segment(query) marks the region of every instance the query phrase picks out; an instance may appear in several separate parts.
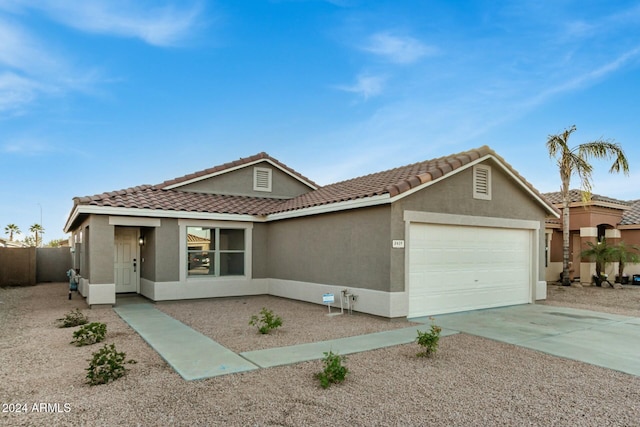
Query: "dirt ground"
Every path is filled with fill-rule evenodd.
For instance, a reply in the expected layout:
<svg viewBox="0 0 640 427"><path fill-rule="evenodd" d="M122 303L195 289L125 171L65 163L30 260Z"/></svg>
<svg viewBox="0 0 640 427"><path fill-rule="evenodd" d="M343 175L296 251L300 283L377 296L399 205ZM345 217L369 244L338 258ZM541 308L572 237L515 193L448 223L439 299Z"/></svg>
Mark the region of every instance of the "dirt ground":
<svg viewBox="0 0 640 427"><path fill-rule="evenodd" d="M13 426L76 425L190 425L289 425L384 425L403 426L442 425L453 426L486 425L633 426L640 420L640 378L606 369L468 335L460 334L442 338L438 352L431 358L417 358L418 345L410 344L350 355L345 363L350 371L346 382L323 390L313 375L322 370L321 360L189 382L182 380L156 353L109 308L89 309L77 295L69 302L64 282L33 287L0 289L0 424ZM408 326L365 315L326 317L323 307L279 298L264 296L156 304L157 307L236 351L279 346ZM91 387L84 381L89 358L102 344L78 348L70 344L73 329L59 329L54 321L78 307L92 320L107 323L107 341L135 361L126 376L108 384ZM597 288L565 288L551 285L545 303L590 309L640 317L640 287L626 287L620 290ZM248 323L250 314L257 314L265 305L284 318L284 326L271 336L261 336Z"/></svg>

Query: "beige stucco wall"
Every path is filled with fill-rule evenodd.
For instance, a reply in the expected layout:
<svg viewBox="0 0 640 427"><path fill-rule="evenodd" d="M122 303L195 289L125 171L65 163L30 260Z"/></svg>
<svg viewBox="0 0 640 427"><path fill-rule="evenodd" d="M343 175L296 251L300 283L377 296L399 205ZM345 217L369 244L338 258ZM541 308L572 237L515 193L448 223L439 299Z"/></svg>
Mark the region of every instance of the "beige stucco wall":
<svg viewBox="0 0 640 427"><path fill-rule="evenodd" d="M389 290L390 264L390 213L388 205L298 218L268 223L268 240L267 244L268 274L269 278L328 284L385 291Z"/></svg>
<svg viewBox="0 0 640 427"><path fill-rule="evenodd" d="M310 191L310 188L303 184L298 180L283 172L279 169L266 162L262 162L255 165L250 166L180 187L180 191L186 191L204 193L226 194L262 197L287 198L293 197ZM254 167L268 168L272 170L272 192L253 191Z"/></svg>
<svg viewBox="0 0 640 427"><path fill-rule="evenodd" d="M109 217L105 215L93 215L89 217L90 245L88 253L88 260L90 267L90 272L89 279L92 284L112 284L115 282L114 273L114 226L109 225ZM81 270L81 275L84 275Z"/></svg>
<svg viewBox="0 0 640 427"><path fill-rule="evenodd" d="M267 243L269 226L263 223L255 223L252 232L252 275L254 279L264 278L268 278L268 268L269 264L268 255L269 252Z"/></svg>
<svg viewBox="0 0 640 427"><path fill-rule="evenodd" d="M141 248L141 257L144 261L141 260L141 277L148 280L160 282L175 281L179 280L179 249L180 245L178 220L171 218L161 218L161 227L145 227L141 228L141 233L145 239L145 244Z"/></svg>
<svg viewBox="0 0 640 427"><path fill-rule="evenodd" d="M442 181L404 198L393 204L391 222L391 239L406 239L405 233L404 210L421 211L437 213L540 221L540 227L538 248L540 252L538 277L544 278L544 250L545 246L544 225L545 212L540 203L527 195L522 188L518 185L492 161L483 162L492 167L492 200L473 199L473 169L469 168L449 177ZM391 278L391 291L403 291L405 280L405 250L394 250L391 255L392 259Z"/></svg>

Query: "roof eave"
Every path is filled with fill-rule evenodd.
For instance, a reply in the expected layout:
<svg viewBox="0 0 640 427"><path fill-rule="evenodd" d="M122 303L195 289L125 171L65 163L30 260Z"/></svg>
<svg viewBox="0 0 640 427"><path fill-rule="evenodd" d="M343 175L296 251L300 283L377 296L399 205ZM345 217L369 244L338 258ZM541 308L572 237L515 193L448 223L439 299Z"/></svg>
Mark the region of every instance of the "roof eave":
<svg viewBox="0 0 640 427"><path fill-rule="evenodd" d="M517 175L512 172L510 168L506 166L502 160L492 154L487 154L460 167L455 169L448 173L437 178L438 179L431 180L407 190L391 198L392 203L403 198L450 177L487 160L487 159L491 159L499 165L503 171L504 171L541 205L542 205L545 210L555 218L560 218L560 212L552 205L546 201L534 191Z"/></svg>
<svg viewBox="0 0 640 427"><path fill-rule="evenodd" d="M160 186L159 188L166 190L174 189L214 177L255 165L256 164L266 162L288 175L314 190L318 189L318 186L313 183L302 178L294 174L285 168L284 168L269 158L260 158L249 162L234 166L208 174L165 186Z"/></svg>
<svg viewBox="0 0 640 427"><path fill-rule="evenodd" d="M142 217L159 218L201 219L208 220L228 220L248 222L266 222L266 217L262 215L202 212L171 210L147 209L88 205L77 205L65 226L65 232L69 232L77 217L82 214L87 214Z"/></svg>

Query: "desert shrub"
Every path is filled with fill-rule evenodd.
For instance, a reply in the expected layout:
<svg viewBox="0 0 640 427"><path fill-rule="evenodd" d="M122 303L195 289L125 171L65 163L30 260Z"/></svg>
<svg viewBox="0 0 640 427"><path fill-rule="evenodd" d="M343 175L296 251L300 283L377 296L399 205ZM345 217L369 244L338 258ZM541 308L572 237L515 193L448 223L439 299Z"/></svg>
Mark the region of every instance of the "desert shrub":
<svg viewBox="0 0 640 427"><path fill-rule="evenodd" d="M256 326L261 334L268 334L272 330L282 326L282 319L271 311L263 307L260 313L260 316L254 315L250 318L249 325Z"/></svg>
<svg viewBox="0 0 640 427"><path fill-rule="evenodd" d="M326 356L323 358L324 367L323 371L316 374L316 378L320 381L321 388L328 388L331 384L343 382L346 376L349 371L347 367L342 364L346 359L346 357L335 354L331 351L322 353Z"/></svg>
<svg viewBox="0 0 640 427"><path fill-rule="evenodd" d="M133 360L125 361L126 355L124 352L118 352L113 344L105 346L98 351L93 353L87 371L87 383L92 386L107 383L115 380L125 375L127 370L124 363L137 363Z"/></svg>
<svg viewBox="0 0 640 427"><path fill-rule="evenodd" d="M61 328L73 327L83 325L88 323L88 318L80 310L76 308L75 310L72 310L66 314L63 318L57 319L58 325Z"/></svg>
<svg viewBox="0 0 640 427"><path fill-rule="evenodd" d="M106 324L97 322L94 322L84 325L79 329L73 333L73 340L71 343L77 346L82 346L94 344L103 341L105 337L106 333Z"/></svg>
<svg viewBox="0 0 640 427"><path fill-rule="evenodd" d="M416 356L425 357L429 357L434 354L437 350L440 334L442 329L434 323L432 323L430 331L426 332L417 331L418 337L417 335L416 341L424 350L420 352Z"/></svg>

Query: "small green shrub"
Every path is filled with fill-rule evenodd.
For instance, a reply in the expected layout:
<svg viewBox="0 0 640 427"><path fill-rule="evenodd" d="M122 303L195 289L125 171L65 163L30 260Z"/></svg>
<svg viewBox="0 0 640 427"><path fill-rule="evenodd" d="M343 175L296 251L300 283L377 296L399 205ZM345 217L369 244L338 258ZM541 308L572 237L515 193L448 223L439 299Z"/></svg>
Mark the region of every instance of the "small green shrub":
<svg viewBox="0 0 640 427"><path fill-rule="evenodd" d="M113 344L105 346L98 351L93 353L87 371L87 383L92 386L107 383L115 380L125 375L127 370L124 365L126 363L137 363L133 360L125 361L126 355L124 352L118 352Z"/></svg>
<svg viewBox="0 0 640 427"><path fill-rule="evenodd" d="M105 337L106 333L106 324L97 322L94 322L84 325L79 329L73 333L73 340L71 343L77 346L82 346L94 344L103 341Z"/></svg>
<svg viewBox="0 0 640 427"><path fill-rule="evenodd" d="M260 313L260 317L253 315L249 321L249 325L256 326L261 334L268 334L272 330L282 326L282 319L271 311L263 307Z"/></svg>
<svg viewBox="0 0 640 427"><path fill-rule="evenodd" d="M63 318L57 319L60 328L65 328L78 326L83 325L88 323L88 319L80 310L76 308L75 310L72 310L68 313Z"/></svg>
<svg viewBox="0 0 640 427"><path fill-rule="evenodd" d="M328 388L331 384L343 382L346 376L349 371L347 367L341 364L346 361L346 357L335 354L331 351L322 353L325 355L323 362L325 367L323 371L316 374L316 378L320 381L321 388Z"/></svg>
<svg viewBox="0 0 640 427"><path fill-rule="evenodd" d="M416 341L423 349L423 351L418 353L417 356L422 357L429 357L437 351L437 349L441 331L442 329L433 322L429 332L425 332L417 331L418 335Z"/></svg>

